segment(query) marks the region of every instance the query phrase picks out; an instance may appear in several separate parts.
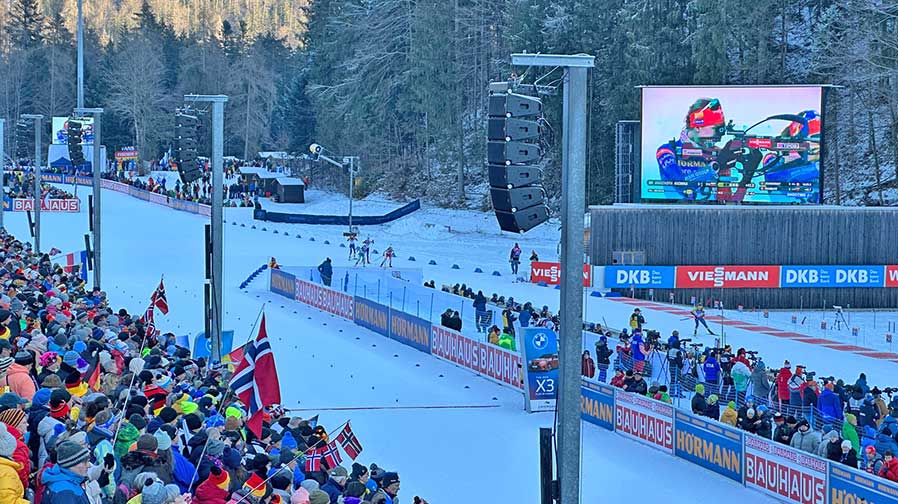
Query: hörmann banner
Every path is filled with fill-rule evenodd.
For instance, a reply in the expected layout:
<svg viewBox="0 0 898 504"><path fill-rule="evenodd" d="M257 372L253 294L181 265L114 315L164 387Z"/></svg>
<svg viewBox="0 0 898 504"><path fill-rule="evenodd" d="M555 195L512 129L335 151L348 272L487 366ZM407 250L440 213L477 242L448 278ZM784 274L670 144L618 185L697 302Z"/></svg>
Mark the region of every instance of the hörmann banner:
<svg viewBox="0 0 898 504"><path fill-rule="evenodd" d="M581 419L588 422L611 431L614 431L614 388L608 385L602 383L598 383L583 379L581 382L581 396L580 401Z"/></svg>
<svg viewBox="0 0 898 504"><path fill-rule="evenodd" d="M830 493L829 504L873 504L898 502L898 484L883 478L874 476L869 473L852 469L840 464L830 463L829 479Z"/></svg>
<svg viewBox="0 0 898 504"><path fill-rule="evenodd" d="M412 315L396 310L390 310L390 324L389 337L411 347L426 353L431 353L431 322Z"/></svg>
<svg viewBox="0 0 898 504"><path fill-rule="evenodd" d="M270 291L283 296L287 297L291 299L295 299L295 279L294 275L284 271L276 269L271 269L270 282Z"/></svg>
<svg viewBox="0 0 898 504"><path fill-rule="evenodd" d="M432 325L431 332L431 355L466 368L492 381L522 391L523 387L521 371L521 358L519 353L510 351L487 343L474 340L457 332L438 325Z"/></svg>
<svg viewBox="0 0 898 504"><path fill-rule="evenodd" d="M719 423L693 416L677 410L676 416L674 455L679 457L738 482L743 483L743 435L740 431L730 428Z"/></svg>
<svg viewBox="0 0 898 504"><path fill-rule="evenodd" d="M390 311L388 307L361 297L355 296L354 320L357 325L364 327L384 336L389 337L390 327Z"/></svg>

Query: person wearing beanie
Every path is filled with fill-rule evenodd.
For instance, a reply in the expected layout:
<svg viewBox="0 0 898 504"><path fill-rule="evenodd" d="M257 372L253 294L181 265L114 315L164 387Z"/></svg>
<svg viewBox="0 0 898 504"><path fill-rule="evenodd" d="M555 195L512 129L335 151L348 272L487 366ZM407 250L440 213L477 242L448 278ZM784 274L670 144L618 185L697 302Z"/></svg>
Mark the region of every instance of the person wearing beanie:
<svg viewBox="0 0 898 504"><path fill-rule="evenodd" d="M114 445L114 453L116 457L120 459L128 453L132 444L137 440L140 435L139 431L131 422L124 422L120 425Z"/></svg>
<svg viewBox="0 0 898 504"><path fill-rule="evenodd" d="M368 468L361 464L353 462L352 466L352 470L350 474L349 481L357 481L363 484L367 484L370 477L370 474Z"/></svg>
<svg viewBox="0 0 898 504"><path fill-rule="evenodd" d="M65 385L66 389L72 396L82 397L87 394L88 390L87 383L83 381L79 373L72 373L66 376Z"/></svg>
<svg viewBox="0 0 898 504"><path fill-rule="evenodd" d="M256 473L254 471L244 483L243 488L251 495L259 499L260 499L269 494L268 483Z"/></svg>
<svg viewBox="0 0 898 504"><path fill-rule="evenodd" d="M11 357L0 357L0 375L5 374L8 369L14 362L14 359Z"/></svg>
<svg viewBox="0 0 898 504"><path fill-rule="evenodd" d="M90 464L90 453L87 448L72 441L64 441L57 446L56 451L57 463L43 471L41 475L41 482L44 487L41 502L43 504L89 504L88 496L82 485L85 481Z"/></svg>
<svg viewBox="0 0 898 504"><path fill-rule="evenodd" d="M168 395L167 391L156 383L151 382L144 385L144 394L151 406L154 415L158 415L162 408L166 406L166 399Z"/></svg>
<svg viewBox="0 0 898 504"><path fill-rule="evenodd" d="M854 469L858 469L858 464L857 451L852 446L851 441L847 440L843 440L840 445L841 450L837 461L842 464Z"/></svg>
<svg viewBox="0 0 898 504"><path fill-rule="evenodd" d="M24 350L20 350L15 356L14 361L7 370L5 384L9 387L9 391L14 393L27 400L31 401L37 388L34 378L30 375L30 369L34 362L34 356L30 351Z"/></svg>
<svg viewBox="0 0 898 504"><path fill-rule="evenodd" d="M0 412L0 428L5 427L8 432L16 440L16 446L11 459L22 466L18 471L18 473L23 485L27 487L29 475L31 470L31 459L29 449L24 440L24 435L27 431L28 423L28 416L25 411L18 409L11 409Z"/></svg>
<svg viewBox="0 0 898 504"><path fill-rule="evenodd" d="M338 466L330 470L328 479L324 486L321 487L321 490L325 491L330 498L331 502L336 502L338 497L342 495L348 479L348 472L345 467Z"/></svg>
<svg viewBox="0 0 898 504"><path fill-rule="evenodd" d="M296 489L293 493L291 497L290 504L310 504L310 496L308 490L302 487Z"/></svg>
<svg viewBox="0 0 898 504"><path fill-rule="evenodd" d="M790 445L792 447L812 454L816 454L818 449L821 445L821 434L811 428L809 422L805 419L801 419L797 425L797 432L795 432L791 440Z"/></svg>
<svg viewBox="0 0 898 504"><path fill-rule="evenodd" d="M229 495L230 480L229 473L216 466L212 466L209 477L197 486L192 502L195 504L219 504L226 501Z"/></svg>
<svg viewBox="0 0 898 504"><path fill-rule="evenodd" d="M306 489L309 494L316 490L320 489L319 483L315 479L311 478L307 478L301 483L300 487Z"/></svg>
<svg viewBox="0 0 898 504"><path fill-rule="evenodd" d="M57 352L48 351L42 354L39 359L38 363L41 369L41 370L38 374L37 382L42 383L46 377L56 372L59 368L59 357Z"/></svg>
<svg viewBox="0 0 898 504"><path fill-rule="evenodd" d="M14 460L15 453L17 446L17 441L13 435L7 431L5 424L0 423L0 502L7 503L28 503L28 501L23 499L25 487L26 483L23 482L19 473L23 466Z"/></svg>
<svg viewBox="0 0 898 504"><path fill-rule="evenodd" d="M398 474L395 472L386 472L383 476L380 487L370 500L371 504L388 504L393 502L397 496L400 489L400 482Z"/></svg>
<svg viewBox="0 0 898 504"><path fill-rule="evenodd" d="M327 493L319 489L314 491L310 492L309 497L309 504L328 504L331 502L329 498Z"/></svg>
<svg viewBox="0 0 898 504"><path fill-rule="evenodd" d="M734 401L729 401L727 406L721 414L720 421L731 426L736 427L738 420L738 413L736 409L736 405Z"/></svg>
<svg viewBox="0 0 898 504"><path fill-rule="evenodd" d="M691 401L691 406L693 414L698 415L703 415L707 409L707 402L704 396L704 386L701 384L697 384L695 387L695 393Z"/></svg>

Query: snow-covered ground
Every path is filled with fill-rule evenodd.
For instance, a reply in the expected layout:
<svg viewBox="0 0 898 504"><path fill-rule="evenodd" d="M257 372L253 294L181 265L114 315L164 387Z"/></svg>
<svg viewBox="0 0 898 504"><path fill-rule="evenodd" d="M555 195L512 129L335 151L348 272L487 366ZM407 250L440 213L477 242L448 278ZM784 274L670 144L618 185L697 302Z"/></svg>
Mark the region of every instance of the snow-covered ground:
<svg viewBox="0 0 898 504"><path fill-rule="evenodd" d="M236 287L254 269L275 255L282 264L317 264L325 254L345 264L337 244L339 229L289 225L291 236L230 224L226 226L225 284L224 301L225 329L235 329L238 340L251 336L251 327L264 304L281 380L283 404L308 411L297 412L308 417L320 412L323 425L336 427L349 418L364 447L360 460L373 461L402 473L404 502L419 494L434 502L494 502L535 502L538 494L537 428L552 425L552 414L524 414L521 395L345 321L303 306L267 292L267 278L259 278L244 292ZM158 206L110 191L103 191L103 282L116 306L123 305L133 312L142 312L161 275L165 275L170 315L156 317L160 329L193 334L202 328L203 226L207 219ZM417 254L427 277L442 282L466 281L486 290L519 294L521 298L543 299L556 308L558 291L515 282L511 277L472 273L475 266L507 272L506 253L516 238L499 235L489 215L429 209L392 224L370 229L377 240L392 241L402 254ZM695 502L698 482L704 495L727 495L746 502L773 502L769 499L723 478L709 477L702 469L595 427L583 425L583 502L631 500L637 488L639 497L650 502ZM55 246L67 252L82 249L87 226L87 214L43 214L43 247ZM549 256L558 232L546 228L534 238L519 239L525 251L533 247ZM25 214L6 213L6 227L24 239L27 231ZM246 209L227 209L227 222L251 222ZM625 318L627 309L604 299L601 306L590 305L590 310L617 310ZM437 258L437 266L427 266L423 260ZM459 262L461 270L449 270L451 262ZM452 225L452 233L440 226ZM88 191L78 191L85 200Z"/></svg>

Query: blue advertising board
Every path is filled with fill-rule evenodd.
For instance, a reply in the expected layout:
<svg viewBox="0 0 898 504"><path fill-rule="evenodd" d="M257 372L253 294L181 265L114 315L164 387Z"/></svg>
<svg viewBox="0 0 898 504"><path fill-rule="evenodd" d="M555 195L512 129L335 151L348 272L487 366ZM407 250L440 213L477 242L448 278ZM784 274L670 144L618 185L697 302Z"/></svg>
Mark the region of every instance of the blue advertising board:
<svg viewBox="0 0 898 504"><path fill-rule="evenodd" d="M194 339L193 354L193 358L197 358L204 357L208 359L211 355L211 338L206 338L206 333L204 331L196 334ZM221 334L221 350L222 356L224 356L232 351L234 331L232 330L223 330Z"/></svg>
<svg viewBox="0 0 898 504"><path fill-rule="evenodd" d="M431 322L412 315L396 310L390 310L389 337L392 339L426 353L431 353Z"/></svg>
<svg viewBox="0 0 898 504"><path fill-rule="evenodd" d="M743 436L741 432L718 423L678 411L675 414L675 426L674 455L717 473L738 482L743 484Z"/></svg>
<svg viewBox="0 0 898 504"><path fill-rule="evenodd" d="M885 286L885 266L781 266L780 286L786 288L823 288L876 287L881 288Z"/></svg>
<svg viewBox="0 0 898 504"><path fill-rule="evenodd" d="M389 338L390 332L390 309L386 306L364 298L356 296L354 310L354 322L358 325L371 330Z"/></svg>
<svg viewBox="0 0 898 504"><path fill-rule="evenodd" d="M559 368L559 356L557 336L553 330L541 327L528 327L522 329L521 336L524 353L524 367L526 378L525 382L526 386L525 395L526 408L528 412L554 410L557 396Z"/></svg>
<svg viewBox="0 0 898 504"><path fill-rule="evenodd" d="M674 266L606 266L605 271L604 280L606 288L674 288L676 276Z"/></svg>
<svg viewBox="0 0 898 504"><path fill-rule="evenodd" d="M295 276L290 273L276 269L271 269L270 284L270 291L283 296L293 299L295 298Z"/></svg>
<svg viewBox="0 0 898 504"><path fill-rule="evenodd" d="M605 384L592 382L587 380L581 380L581 394L580 403L581 419L588 422L611 431L614 430L614 388Z"/></svg>
<svg viewBox="0 0 898 504"><path fill-rule="evenodd" d="M830 504L859 504L864 503L869 504L892 503L898 502L898 484L883 478L878 477L831 462L829 472Z"/></svg>

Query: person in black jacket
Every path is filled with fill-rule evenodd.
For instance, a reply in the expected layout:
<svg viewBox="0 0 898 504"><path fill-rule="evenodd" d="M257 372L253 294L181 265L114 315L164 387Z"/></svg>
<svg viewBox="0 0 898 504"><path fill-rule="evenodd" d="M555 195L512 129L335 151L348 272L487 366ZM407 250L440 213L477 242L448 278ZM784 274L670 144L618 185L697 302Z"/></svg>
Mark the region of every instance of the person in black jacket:
<svg viewBox="0 0 898 504"><path fill-rule="evenodd" d="M777 412L774 416L774 422L776 426L773 433L773 441L786 445L790 445L791 438L794 433L794 429L786 420L782 413Z"/></svg>
<svg viewBox="0 0 898 504"><path fill-rule="evenodd" d="M841 453L838 462L855 469L859 468L858 467L857 451L852 446L851 441L845 439L841 444Z"/></svg>
<svg viewBox="0 0 898 504"><path fill-rule="evenodd" d="M691 400L691 404L692 412L697 415L703 415L707 411L708 407L707 401L705 400L704 393L704 384L697 384L695 387L695 394Z"/></svg>
<svg viewBox="0 0 898 504"><path fill-rule="evenodd" d="M767 407L764 405L760 405L756 410L755 433L759 436L768 439L772 439L772 427L770 419L767 415Z"/></svg>
<svg viewBox="0 0 898 504"><path fill-rule="evenodd" d="M333 275L333 271L331 259L328 256L322 264L318 266L318 271L320 274L322 279L322 283L326 286L330 287Z"/></svg>
<svg viewBox="0 0 898 504"><path fill-rule="evenodd" d="M452 328L452 323L451 319L452 319L453 310L450 308L441 314L441 325L448 328Z"/></svg>
<svg viewBox="0 0 898 504"><path fill-rule="evenodd" d="M450 320L450 328L455 330L461 332L462 328L462 321L460 315L458 311L454 311L452 316Z"/></svg>
<svg viewBox="0 0 898 504"><path fill-rule="evenodd" d="M599 371L599 381L605 383L607 375L607 371L610 365L610 357L614 352L607 346L607 339L605 336L601 336L595 345L596 361L596 365Z"/></svg>
<svg viewBox="0 0 898 504"><path fill-rule="evenodd" d="M633 382L629 386L625 386L625 390L639 395L645 395L648 390L648 386L646 382L642 377L642 373L638 372L634 372Z"/></svg>

